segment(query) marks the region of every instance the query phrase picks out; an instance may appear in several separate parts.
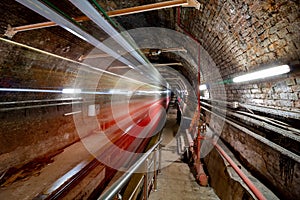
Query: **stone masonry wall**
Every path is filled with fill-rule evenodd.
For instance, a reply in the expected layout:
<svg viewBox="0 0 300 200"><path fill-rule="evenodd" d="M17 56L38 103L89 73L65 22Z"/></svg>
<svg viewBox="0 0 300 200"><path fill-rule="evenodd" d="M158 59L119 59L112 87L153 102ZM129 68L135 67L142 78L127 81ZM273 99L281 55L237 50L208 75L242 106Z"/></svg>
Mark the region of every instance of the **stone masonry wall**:
<svg viewBox="0 0 300 200"><path fill-rule="evenodd" d="M292 159L284 155L280 152L275 150L271 147L257 140L235 128L230 125L226 124L221 135L222 138L230 144L236 152L240 155L241 159L245 161L256 174L261 177L264 181L271 188L273 192L283 199L298 199L300 196L299 190L297 189L300 183L300 164Z"/></svg>
<svg viewBox="0 0 300 200"><path fill-rule="evenodd" d="M241 103L259 105L268 106L276 108L280 108L286 110L296 111L300 112L300 105L299 101L300 97L300 80L299 75L293 74L288 76L284 76L278 79L274 78L275 79L269 79L265 82L252 82L249 84L230 84L226 85L227 97L227 101L238 101Z"/></svg>
<svg viewBox="0 0 300 200"><path fill-rule="evenodd" d="M299 8L299 4L294 1L272 1L262 1L258 0L252 1L248 0L244 1L229 1L223 0L207 1L201 0L202 6L200 11L193 9L182 9L181 20L183 25L190 33L198 38L202 45L209 53L219 67L224 78L241 71L246 71L257 67L261 64L276 62L280 61L284 63L294 61L299 59L299 27L300 21L298 12Z"/></svg>
<svg viewBox="0 0 300 200"><path fill-rule="evenodd" d="M220 134L220 138L227 143L242 162L245 167L246 167L258 178L273 192L281 199L299 199L300 195L299 190L297 189L300 182L300 163L289 157L284 154L270 145L267 145L259 140L254 138L248 134L227 123L220 127L219 124L223 124L223 120L207 112L205 112L207 122L208 122L211 129Z"/></svg>
<svg viewBox="0 0 300 200"><path fill-rule="evenodd" d="M56 106L41 108L16 110L5 112L0 112L0 124L1 128L0 133L0 173L13 167L17 168L35 159L52 155L64 147L78 140L78 136L76 132L72 116L64 116L64 113L72 112L72 105L68 106Z"/></svg>
<svg viewBox="0 0 300 200"><path fill-rule="evenodd" d="M64 116L65 113L72 112L72 105L52 106L46 104L58 104L63 102L62 98L71 98L60 93L38 92L15 92L17 91L5 92L1 91L0 96L1 101L0 116L0 124L1 128L0 133L0 172L8 169L12 167L18 167L41 156L49 155L70 144L78 140L72 116ZM4 41L0 41L1 50L0 71L1 76L0 83L0 88L17 89L61 90L64 86L72 86L77 73L76 66L71 67L69 62L11 43ZM46 107L37 107L42 104ZM35 104L34 101L40 101Z"/></svg>
<svg viewBox="0 0 300 200"><path fill-rule="evenodd" d="M0 41L1 52L0 67L1 78L0 81L0 87L3 88L28 89L53 90L61 90L65 87L72 87L78 71L78 65L74 63L43 53L23 47L18 44L12 43L5 41ZM41 99L59 98L63 97L61 93L43 93L41 92L37 93L15 92L1 92L1 101L15 101Z"/></svg>
<svg viewBox="0 0 300 200"><path fill-rule="evenodd" d="M298 96L299 90L299 73L296 72L288 77L284 76L279 78L279 80L265 80L258 82L250 82L246 84L228 84L229 81L236 76L268 66L282 64L299 65L300 51L300 37L299 33L300 29L299 2L295 1L282 0L276 1L272 0L266 1L254 0L239 1L227 0L214 0L208 1L200 0L201 8L199 11L191 8L181 8L181 24L185 29L199 40L201 44L208 52L218 67L223 78L226 88L229 101L240 101L246 103L280 107L290 110L299 110Z"/></svg>
<svg viewBox="0 0 300 200"><path fill-rule="evenodd" d="M225 162L224 159L215 148L204 158L205 165L208 171L209 175L209 180L210 184L214 189L219 198L224 200L228 199L236 199L234 200L242 199L244 200L249 199L253 199L253 198L245 188L237 181L233 179L232 175L229 171L231 170Z"/></svg>

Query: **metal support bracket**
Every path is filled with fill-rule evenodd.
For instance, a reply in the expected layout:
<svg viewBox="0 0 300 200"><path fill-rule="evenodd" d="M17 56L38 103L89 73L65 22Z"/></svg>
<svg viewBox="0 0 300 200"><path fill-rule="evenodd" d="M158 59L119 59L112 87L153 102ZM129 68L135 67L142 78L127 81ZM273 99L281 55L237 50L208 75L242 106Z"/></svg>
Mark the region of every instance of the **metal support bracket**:
<svg viewBox="0 0 300 200"><path fill-rule="evenodd" d="M182 5L182 7L193 7L198 10L200 9L200 3L196 0L187 0L187 5Z"/></svg>
<svg viewBox="0 0 300 200"><path fill-rule="evenodd" d="M12 37L13 39L13 36L18 32L13 29L15 28L12 28L8 23L8 27L4 34L4 36L5 36L11 39Z"/></svg>

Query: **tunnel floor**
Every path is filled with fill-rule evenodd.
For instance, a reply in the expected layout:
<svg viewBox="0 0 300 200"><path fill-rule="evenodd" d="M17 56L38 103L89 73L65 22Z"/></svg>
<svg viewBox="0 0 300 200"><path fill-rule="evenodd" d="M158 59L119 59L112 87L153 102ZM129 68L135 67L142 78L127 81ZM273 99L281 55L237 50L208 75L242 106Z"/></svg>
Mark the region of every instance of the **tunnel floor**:
<svg viewBox="0 0 300 200"><path fill-rule="evenodd" d="M78 142L64 149L64 151L53 158L53 162L45 166L34 175L27 178L23 180L13 182L5 187L0 187L1 199L33 199L42 191L46 191L50 185L57 180L67 172L77 165L82 162L83 158L86 158L90 156L89 152L86 149L81 142Z"/></svg>
<svg viewBox="0 0 300 200"><path fill-rule="evenodd" d="M181 200L183 199L192 200L211 199L209 200L219 199L212 187L201 187L196 181L194 176L189 167L187 163L184 163L178 155L177 150L178 149L177 144L175 137L178 127L176 120L176 109L171 107L168 111L167 119L165 127L162 134L163 138L162 145L162 167L161 172L162 173L158 174L157 191L151 192L148 200L169 200Z"/></svg>

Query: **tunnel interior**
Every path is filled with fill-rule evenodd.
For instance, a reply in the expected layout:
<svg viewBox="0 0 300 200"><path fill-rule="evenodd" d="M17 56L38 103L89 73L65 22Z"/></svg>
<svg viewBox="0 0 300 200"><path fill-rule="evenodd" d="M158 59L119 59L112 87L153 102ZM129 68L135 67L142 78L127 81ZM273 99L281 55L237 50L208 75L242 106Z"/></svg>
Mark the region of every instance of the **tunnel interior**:
<svg viewBox="0 0 300 200"><path fill-rule="evenodd" d="M61 177L67 177L67 171L86 171L98 178L83 187L74 180L75 189L68 192L69 198L85 198L83 190L93 199L124 171L132 167L139 157L161 138L173 108L178 109L177 121L180 125L176 137L178 144L190 142L189 138L181 139L189 131L193 140L197 140L196 134L200 127L197 123L205 125L212 132L202 136L221 142L244 167L279 199L300 199L298 187L300 181L299 156L300 82L300 21L299 2L292 0L245 1L225 0L172 1L152 0L79 1L75 0L1 0L0 5L1 14L0 25L0 127L0 195L8 199L43 197L45 191L58 190L50 186ZM209 140L203 139L199 153L209 177L209 184L216 192L220 199L253 199L253 194L228 177L227 164L220 164L224 159ZM288 72L270 77L238 82L233 81L238 77L277 66L288 66ZM36 178L35 187L27 186L24 181ZM71 152L70 156L64 157L62 152ZM45 180L43 188L38 180ZM190 152L185 147L183 154ZM230 189L225 190L225 181ZM30 189L27 197L23 193ZM131 13L134 8L140 11ZM85 172L77 177L84 177ZM145 9L150 4L150 10ZM159 9L153 8L164 5Z"/></svg>

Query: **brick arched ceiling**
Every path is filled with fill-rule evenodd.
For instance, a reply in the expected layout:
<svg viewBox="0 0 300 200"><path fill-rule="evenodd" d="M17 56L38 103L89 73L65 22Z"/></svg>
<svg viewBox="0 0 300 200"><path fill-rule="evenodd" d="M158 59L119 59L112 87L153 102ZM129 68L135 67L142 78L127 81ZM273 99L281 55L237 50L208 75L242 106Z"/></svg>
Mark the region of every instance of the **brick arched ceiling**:
<svg viewBox="0 0 300 200"><path fill-rule="evenodd" d="M148 14L131 16L125 16L120 19L129 28L134 28L141 25L144 19L148 19L148 25L161 26L173 29L179 29L175 22L179 20L182 27L184 29L197 39L208 52L219 68L223 77L229 77L238 72L250 71L258 67L268 65L284 63L292 64L299 63L300 49L300 22L299 1L251 0L242 1L232 0L198 0L201 4L199 11L193 8L180 8L180 17L178 20L178 10L173 8L152 12L158 15L151 18ZM130 1L121 1L118 5L131 5ZM135 16L137 20L132 20Z"/></svg>
<svg viewBox="0 0 300 200"><path fill-rule="evenodd" d="M300 37L299 33L300 29L299 1L252 0L241 1L231 0L209 0L211 1L200 0L202 5L200 10L190 9L183 9L181 16L181 21L184 27L201 42L202 46L207 50L220 69L223 76L228 76L239 71L246 71L264 64L283 63L290 63L299 59L300 55Z"/></svg>
<svg viewBox="0 0 300 200"><path fill-rule="evenodd" d="M224 80L229 80L235 76L264 67L280 64L290 64L294 69L299 68L300 49L300 28L299 1L248 0L244 1L228 0L198 0L201 4L199 11L193 8L174 8L129 16L124 16L116 19L126 28L130 29L145 26L159 26L177 30L181 32L185 31L198 40L203 47L212 58L220 72ZM238 100L243 97L243 91L231 93L232 90L238 89L238 86L229 85L227 88L227 96L229 97L233 95L232 100ZM185 65L185 68L178 67L182 72L192 83L196 76L191 66ZM146 2L142 1L139 5L134 1L115 1L115 8L120 7L127 7L140 5ZM165 61L169 59L181 60L175 56L164 54L159 61ZM115 9L111 6L110 9Z"/></svg>
<svg viewBox="0 0 300 200"><path fill-rule="evenodd" d="M243 1L231 0L198 0L201 6L199 10L192 8L180 8L180 15L177 8L172 8L119 17L114 18L126 29L130 29L147 26L159 26L182 31L176 23L180 23L182 28L196 38L213 59L224 79L232 77L236 73L250 71L258 67L278 63L299 64L300 50L300 26L299 1L287 0L247 0ZM90 46L74 36L59 27L47 28L19 33L12 39L23 43L74 59L78 59L83 54L89 51ZM16 26L47 21L47 20L14 1L5 0L0 2L3 17L0 22L0 33L4 33L8 25L12 26ZM157 0L148 1L142 0L137 1L129 0L119 0L107 1L98 1L103 8L107 11L158 2ZM72 7L68 1L59 1L59 3L50 1L58 7L64 8L65 12L72 17L74 17L81 14L76 8ZM52 42L57 40L57 35L59 38L59 42Z"/></svg>

